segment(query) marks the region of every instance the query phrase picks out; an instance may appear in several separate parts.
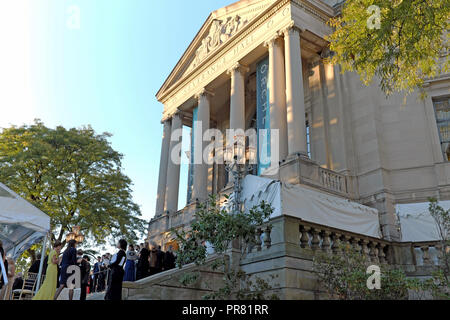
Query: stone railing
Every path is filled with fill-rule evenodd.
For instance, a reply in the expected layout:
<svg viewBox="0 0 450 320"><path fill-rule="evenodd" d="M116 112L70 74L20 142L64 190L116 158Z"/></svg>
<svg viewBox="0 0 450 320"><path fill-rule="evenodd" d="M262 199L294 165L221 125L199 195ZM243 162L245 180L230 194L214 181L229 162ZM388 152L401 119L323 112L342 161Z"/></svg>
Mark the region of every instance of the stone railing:
<svg viewBox="0 0 450 320"><path fill-rule="evenodd" d="M328 189L341 193L348 193L347 182L347 177L343 175L324 168L319 168L319 174L321 181L322 186Z"/></svg>
<svg viewBox="0 0 450 320"><path fill-rule="evenodd" d="M315 162L309 159L303 158L300 156L286 161L282 163L278 174L274 176L269 176L269 177L281 180L283 182L294 184L302 184L311 186L318 189L344 197L348 199L357 199L355 181L354 177L327 169L322 167Z"/></svg>
<svg viewBox="0 0 450 320"><path fill-rule="evenodd" d="M353 233L328 227L301 221L299 224L299 232L300 236L299 243L301 249L309 249L314 253L320 251L332 254L339 254L342 249L342 246L347 246L360 253L370 261L377 264L387 264L387 253L390 243L384 240Z"/></svg>
<svg viewBox="0 0 450 320"><path fill-rule="evenodd" d="M442 243L438 241L431 242L417 242L411 243L411 247L413 251L414 262L416 266L421 266L430 267L438 265L443 254L444 249Z"/></svg>
<svg viewBox="0 0 450 320"><path fill-rule="evenodd" d="M371 263L380 265L384 264L397 265L407 271L414 271L428 266L432 267L438 265L444 250L440 241L424 242L394 242L321 225L307 222L295 217L280 216L273 219L268 223L259 228L255 240L249 247L248 251L252 260L258 260L259 255L266 260L267 254L274 254L278 251L287 251L283 254L298 254L311 260L317 252L332 254L341 254L342 247L349 247L365 256Z"/></svg>
<svg viewBox="0 0 450 320"><path fill-rule="evenodd" d="M250 243L248 247L248 251L249 253L254 252L260 252L265 249L269 249L271 247L272 243L271 234L272 230L272 226L269 224L267 224L257 228L256 235L255 239Z"/></svg>

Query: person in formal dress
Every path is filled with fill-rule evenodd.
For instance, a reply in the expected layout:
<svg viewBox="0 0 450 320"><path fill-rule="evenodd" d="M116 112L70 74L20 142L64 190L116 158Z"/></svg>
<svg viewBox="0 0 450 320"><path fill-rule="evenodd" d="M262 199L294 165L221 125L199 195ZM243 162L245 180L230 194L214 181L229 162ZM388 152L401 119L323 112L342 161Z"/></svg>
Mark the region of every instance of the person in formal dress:
<svg viewBox="0 0 450 320"><path fill-rule="evenodd" d="M41 254L37 254L36 259L32 264L28 270L29 273L33 273L37 274L39 273L41 258ZM47 268L48 264L48 256L45 256L44 259L43 263L42 274L45 275L46 273Z"/></svg>
<svg viewBox="0 0 450 320"><path fill-rule="evenodd" d="M55 294L54 300L57 300L62 290L67 287L67 282L69 275L67 272L68 267L72 265L76 265L82 261L77 259L76 240L69 240L67 249L64 252L61 262L61 266L60 285ZM69 300L73 300L74 290L69 288Z"/></svg>
<svg viewBox="0 0 450 320"><path fill-rule="evenodd" d="M164 253L161 249L161 246L158 246L157 249L157 255L156 272L158 273L163 271L164 262L165 252Z"/></svg>
<svg viewBox="0 0 450 320"><path fill-rule="evenodd" d="M105 263L106 257L106 255L102 255L102 259L100 264L99 267L99 271L97 289L98 292L102 292L105 290L106 286L106 279L107 267Z"/></svg>
<svg viewBox="0 0 450 320"><path fill-rule="evenodd" d="M59 259L58 259L62 246L62 244L58 241L54 243L53 248L48 257L48 262L45 279L36 295L33 298L33 300L53 300L55 295L57 286L58 264Z"/></svg>
<svg viewBox="0 0 450 320"><path fill-rule="evenodd" d="M77 253L78 255L77 259L80 261L79 265L80 269L81 287L80 300L85 301L83 300L86 300L88 281L89 283L89 274L91 266L90 265L89 260L90 260L88 256L86 255L83 256L83 251L79 249Z"/></svg>
<svg viewBox="0 0 450 320"><path fill-rule="evenodd" d="M12 288L12 291L20 289L22 289L23 285L23 274L22 272L18 272L14 280Z"/></svg>
<svg viewBox="0 0 450 320"><path fill-rule="evenodd" d="M109 267L111 271L110 277L111 279L105 296L105 300L110 300L117 301L122 299L122 286L124 275L124 268L126 261L126 255L127 243L125 239L120 239L117 245L117 247L119 250L111 259Z"/></svg>
<svg viewBox="0 0 450 320"><path fill-rule="evenodd" d="M158 252L157 248L155 244L152 244L151 251L150 249L149 256L149 263L150 275L154 275L154 274L158 273Z"/></svg>
<svg viewBox="0 0 450 320"><path fill-rule="evenodd" d="M125 267L124 281L128 281L133 282L136 280L135 267L135 262L138 258L133 245L129 245L129 248L126 254L127 259Z"/></svg>
<svg viewBox="0 0 450 320"><path fill-rule="evenodd" d="M145 243L141 248L139 257L138 262L137 276L136 279L139 280L145 278L149 276L149 254L148 243Z"/></svg>
<svg viewBox="0 0 450 320"><path fill-rule="evenodd" d="M99 274L100 270L101 260L102 259L99 255L97 258L97 262L94 264L93 271L93 279L92 292L97 292Z"/></svg>
<svg viewBox="0 0 450 320"><path fill-rule="evenodd" d="M171 245L169 245L168 249L165 253L163 264L164 268L164 270L169 270L175 268L175 264L176 258L173 252L173 246Z"/></svg>

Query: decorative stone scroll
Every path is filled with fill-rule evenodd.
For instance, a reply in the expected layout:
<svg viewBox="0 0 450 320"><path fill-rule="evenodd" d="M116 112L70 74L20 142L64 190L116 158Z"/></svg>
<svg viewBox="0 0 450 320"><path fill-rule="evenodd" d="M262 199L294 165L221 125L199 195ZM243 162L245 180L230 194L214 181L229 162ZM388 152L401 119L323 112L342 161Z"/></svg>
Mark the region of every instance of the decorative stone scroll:
<svg viewBox="0 0 450 320"><path fill-rule="evenodd" d="M201 45L196 51L194 60L190 66L189 71L196 67L205 59L208 54L216 49L237 33L242 27L248 23L248 20L244 20L238 15L234 16L231 16L223 20L214 19L208 34L206 38L203 39Z"/></svg>

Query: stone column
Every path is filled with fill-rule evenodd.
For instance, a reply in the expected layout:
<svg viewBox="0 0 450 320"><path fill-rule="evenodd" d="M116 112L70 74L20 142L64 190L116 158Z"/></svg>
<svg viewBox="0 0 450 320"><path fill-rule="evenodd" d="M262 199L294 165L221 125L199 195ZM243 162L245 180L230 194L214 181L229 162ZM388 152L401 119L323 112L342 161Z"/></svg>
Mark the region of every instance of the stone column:
<svg viewBox="0 0 450 320"><path fill-rule="evenodd" d="M279 161L286 159L288 152L287 125L286 100L285 68L284 61L283 50L280 38L277 34L276 36L264 44L268 47L269 55L269 73L268 77L269 91L270 117L270 130L279 129L279 141L271 141L272 152L274 148L272 144L277 143L279 152ZM278 166L274 162L271 166Z"/></svg>
<svg viewBox="0 0 450 320"><path fill-rule="evenodd" d="M245 73L249 71L249 68L238 63L237 63L227 71L231 76L230 106L230 128L235 130L242 129L242 135L245 131ZM233 178L231 173L229 173L228 185L233 184ZM227 140L227 146L233 141ZM235 137L227 137L227 139L232 139Z"/></svg>
<svg viewBox="0 0 450 320"><path fill-rule="evenodd" d="M230 129L241 129L245 131L245 74L250 69L238 63L236 63L233 67L228 70L228 72L231 76L230 108Z"/></svg>
<svg viewBox="0 0 450 320"><path fill-rule="evenodd" d="M194 169L193 196L192 195L193 200L205 201L208 196L208 164L203 158L203 154L208 142L203 141L204 133L209 129L210 121L210 98L211 94L204 89L195 97L198 99L198 106L197 121L193 123L194 141L194 153L193 157Z"/></svg>
<svg viewBox="0 0 450 320"><path fill-rule="evenodd" d="M169 150L169 156L167 170L167 182L165 196L165 202L164 209L170 213L176 212L178 208L179 181L180 175L181 152L182 132L182 122L179 113L172 116L171 134Z"/></svg>
<svg viewBox="0 0 450 320"><path fill-rule="evenodd" d="M155 216L161 216L164 212L164 208L166 188L167 176L167 170L169 158L169 151L171 131L171 125L170 121L166 120L163 124L163 133L161 150L160 161L159 175L158 184L156 205Z"/></svg>
<svg viewBox="0 0 450 320"><path fill-rule="evenodd" d="M308 158L307 147L306 129L305 108L303 82L302 65L300 43L300 32L296 27L291 26L283 31L284 35L285 49L286 91L287 132L288 138L288 155L294 155L299 153Z"/></svg>

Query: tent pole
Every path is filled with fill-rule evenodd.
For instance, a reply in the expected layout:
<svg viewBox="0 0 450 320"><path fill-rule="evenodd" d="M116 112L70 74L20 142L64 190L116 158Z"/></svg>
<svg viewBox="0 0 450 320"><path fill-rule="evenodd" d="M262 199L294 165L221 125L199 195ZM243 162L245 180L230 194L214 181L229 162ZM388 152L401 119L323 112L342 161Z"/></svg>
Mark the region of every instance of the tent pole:
<svg viewBox="0 0 450 320"><path fill-rule="evenodd" d="M37 281L36 286L36 293L37 293L40 287L41 281L42 272L44 259L45 259L46 248L48 237L48 233L47 233L44 239L44 240L41 252L41 257L39 269Z"/></svg>

